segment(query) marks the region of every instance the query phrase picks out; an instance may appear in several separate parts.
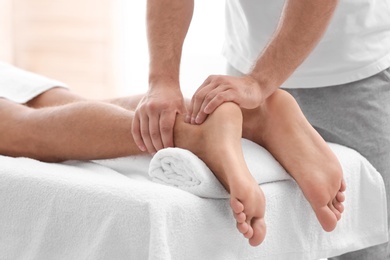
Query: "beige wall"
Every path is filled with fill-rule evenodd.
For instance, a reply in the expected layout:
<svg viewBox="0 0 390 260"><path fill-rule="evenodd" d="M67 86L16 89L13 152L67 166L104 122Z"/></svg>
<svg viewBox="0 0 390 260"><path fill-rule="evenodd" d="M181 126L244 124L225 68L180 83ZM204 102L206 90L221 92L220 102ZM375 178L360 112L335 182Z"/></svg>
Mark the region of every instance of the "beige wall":
<svg viewBox="0 0 390 260"><path fill-rule="evenodd" d="M115 1L109 0L1 0L0 8L4 6L8 8L8 14L12 14L5 18L10 26L2 26L1 40L3 48L3 35L7 35L12 38L7 42L9 46L5 49L8 53L2 53L1 58L12 61L16 66L54 78L67 83L74 92L93 98L108 98L116 95L115 54L114 19Z"/></svg>
<svg viewBox="0 0 390 260"><path fill-rule="evenodd" d="M12 62L13 60L13 55L12 57L13 52L12 48L13 44L12 29L12 0L0 0L0 60L8 62Z"/></svg>

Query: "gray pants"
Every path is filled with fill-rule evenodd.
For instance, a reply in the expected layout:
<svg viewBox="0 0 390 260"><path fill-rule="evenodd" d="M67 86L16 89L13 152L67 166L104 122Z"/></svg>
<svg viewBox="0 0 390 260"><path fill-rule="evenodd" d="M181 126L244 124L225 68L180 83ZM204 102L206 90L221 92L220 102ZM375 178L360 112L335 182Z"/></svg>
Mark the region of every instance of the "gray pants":
<svg viewBox="0 0 390 260"><path fill-rule="evenodd" d="M387 194L388 209L390 209L390 68L363 80L341 85L308 89L284 89L295 97L305 115L310 122L326 141L341 144L354 149L359 152L368 159L371 163L381 174L385 183ZM390 259L390 243L379 245L343 255L332 259L371 260L381 260ZM227 72L230 75L242 75L232 67L228 65ZM388 218L389 226L390 228L390 221Z"/></svg>

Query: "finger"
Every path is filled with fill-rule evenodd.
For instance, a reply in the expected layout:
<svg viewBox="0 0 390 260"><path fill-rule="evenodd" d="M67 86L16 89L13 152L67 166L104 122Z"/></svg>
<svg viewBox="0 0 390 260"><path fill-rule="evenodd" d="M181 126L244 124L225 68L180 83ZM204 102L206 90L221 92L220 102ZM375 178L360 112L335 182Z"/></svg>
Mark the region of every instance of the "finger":
<svg viewBox="0 0 390 260"><path fill-rule="evenodd" d="M176 118L176 113L172 112L163 112L160 117L160 130L163 147L165 148L174 146L173 137L173 130Z"/></svg>
<svg viewBox="0 0 390 260"><path fill-rule="evenodd" d="M192 107L192 100L191 103L188 109L187 108L187 113L185 117L185 122L187 123L191 123Z"/></svg>
<svg viewBox="0 0 390 260"><path fill-rule="evenodd" d="M185 111L181 112L185 115L185 117L184 119L185 123L190 123L190 117L191 119L190 115L191 101L190 99L185 99L184 107L183 110Z"/></svg>
<svg viewBox="0 0 390 260"><path fill-rule="evenodd" d="M211 75L206 78L206 79L197 90L194 94L195 94L200 90L204 88L206 86L210 84L215 77L216 76Z"/></svg>
<svg viewBox="0 0 390 260"><path fill-rule="evenodd" d="M194 124L196 123L196 118L201 108L205 98L211 91L217 87L218 86L212 83L204 87L195 94L193 98L192 112L191 117L191 123Z"/></svg>
<svg viewBox="0 0 390 260"><path fill-rule="evenodd" d="M194 98L196 94L194 94L190 101L190 102L189 106L187 110L186 121L187 123L191 123L191 118L193 111L194 104L195 100Z"/></svg>
<svg viewBox="0 0 390 260"><path fill-rule="evenodd" d="M229 87L226 85L220 85L213 89L206 95L200 108L197 115L196 116L195 121L197 124L201 124L206 120L207 116L213 112L213 111L210 113L205 113L204 110L210 102L212 100L220 93L228 90Z"/></svg>
<svg viewBox="0 0 390 260"><path fill-rule="evenodd" d="M217 107L221 105L222 103L231 101L236 103L235 100L236 98L232 90L231 91L230 89L223 92L218 93L207 105L204 109L203 113L209 114L213 113Z"/></svg>
<svg viewBox="0 0 390 260"><path fill-rule="evenodd" d="M149 118L145 115L144 117L143 115L140 121L140 129L142 138L148 152L151 154L155 153L156 151L153 145L152 141L150 137L149 128Z"/></svg>
<svg viewBox="0 0 390 260"><path fill-rule="evenodd" d="M146 147L142 139L140 128L140 123L139 114L137 113L135 113L132 123L132 135L135 143L139 148L140 150L144 152L146 151Z"/></svg>
<svg viewBox="0 0 390 260"><path fill-rule="evenodd" d="M191 101L191 106L190 108L191 112L190 117L191 124L195 124L196 116L197 115L202 103L203 103L204 95L203 93L205 93L204 88L196 92Z"/></svg>
<svg viewBox="0 0 390 260"><path fill-rule="evenodd" d="M181 107L179 107L177 112L180 114L186 114L188 112L187 109L188 105L190 102L190 100L186 99L187 100L183 100L185 101L183 102Z"/></svg>
<svg viewBox="0 0 390 260"><path fill-rule="evenodd" d="M195 92L192 98L191 99L190 105L186 119L186 120L190 121L187 123L195 123L195 117L192 117L192 115L196 115L197 113L194 112L195 105L197 105L199 101L200 97L202 94L202 92L206 86L210 85L210 84L215 76L209 76ZM207 89L206 92L208 91Z"/></svg>
<svg viewBox="0 0 390 260"><path fill-rule="evenodd" d="M190 123L191 121L191 117L189 113L191 112L187 112L187 114L185 116L185 121L184 119L185 123Z"/></svg>
<svg viewBox="0 0 390 260"><path fill-rule="evenodd" d="M163 148L163 144L161 138L160 127L159 123L160 119L160 115L158 114L151 114L149 118L149 132L150 136L155 152L162 149Z"/></svg>

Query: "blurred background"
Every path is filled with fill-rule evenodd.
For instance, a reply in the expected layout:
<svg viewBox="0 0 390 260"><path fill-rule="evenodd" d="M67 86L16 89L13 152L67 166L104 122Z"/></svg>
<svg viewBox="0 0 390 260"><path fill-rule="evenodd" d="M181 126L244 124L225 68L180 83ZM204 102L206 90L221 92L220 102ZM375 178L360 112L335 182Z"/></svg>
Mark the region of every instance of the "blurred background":
<svg viewBox="0 0 390 260"><path fill-rule="evenodd" d="M147 90L148 56L145 19L146 9L146 0L0 0L0 60L24 69L44 75L67 83L72 91L87 97L100 99L145 92ZM224 31L224 1L216 1L196 0L193 20L184 47L181 70L181 82L184 95L190 97L197 88L209 74L220 74L224 72L225 62L221 54Z"/></svg>

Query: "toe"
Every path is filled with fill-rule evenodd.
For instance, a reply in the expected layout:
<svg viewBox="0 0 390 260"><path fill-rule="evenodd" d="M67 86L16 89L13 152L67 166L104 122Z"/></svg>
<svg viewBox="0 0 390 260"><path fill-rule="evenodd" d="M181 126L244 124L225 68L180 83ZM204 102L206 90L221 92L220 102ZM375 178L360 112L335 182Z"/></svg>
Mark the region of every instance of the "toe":
<svg viewBox="0 0 390 260"><path fill-rule="evenodd" d="M336 195L336 200L340 202L344 202L345 200L345 196L343 192L338 192Z"/></svg>
<svg viewBox="0 0 390 260"><path fill-rule="evenodd" d="M337 219L336 214L330 209L332 208L334 209L333 205L330 203L329 207L328 205L314 209L316 216L324 230L328 232L333 231L337 224Z"/></svg>
<svg viewBox="0 0 390 260"><path fill-rule="evenodd" d="M332 202L331 204L330 202L329 207L336 217L337 221L341 219L341 214L334 206Z"/></svg>
<svg viewBox="0 0 390 260"><path fill-rule="evenodd" d="M241 213L236 214L238 213L233 213L234 215L234 217L238 223L244 223L246 219L246 214L243 212L239 212Z"/></svg>
<svg viewBox="0 0 390 260"><path fill-rule="evenodd" d="M249 229L250 229L250 225L248 223L244 222L242 223L237 223L236 226L240 233L244 234L248 233Z"/></svg>
<svg viewBox="0 0 390 260"><path fill-rule="evenodd" d="M235 198L231 198L230 201L230 205L233 210L234 213L239 214L239 213L244 211L244 206L239 200Z"/></svg>
<svg viewBox="0 0 390 260"><path fill-rule="evenodd" d="M245 234L244 232L244 237L249 239L252 238L254 234L254 230L253 229L249 223L247 223L248 225L248 230Z"/></svg>
<svg viewBox="0 0 390 260"><path fill-rule="evenodd" d="M344 192L346 189L346 183L344 179L342 179L340 189L339 191Z"/></svg>
<svg viewBox="0 0 390 260"><path fill-rule="evenodd" d="M343 204L338 201L339 200L334 199L333 201L333 205L336 210L340 212L338 213L343 213L344 209L344 208Z"/></svg>
<svg viewBox="0 0 390 260"><path fill-rule="evenodd" d="M252 246L256 246L260 245L263 241L265 237L266 233L266 227L265 223L264 218L256 218L252 220L253 235L249 240L250 245Z"/></svg>

